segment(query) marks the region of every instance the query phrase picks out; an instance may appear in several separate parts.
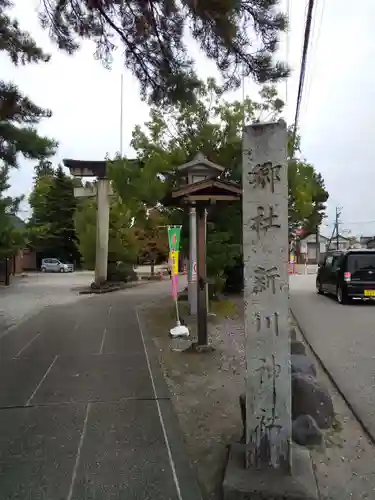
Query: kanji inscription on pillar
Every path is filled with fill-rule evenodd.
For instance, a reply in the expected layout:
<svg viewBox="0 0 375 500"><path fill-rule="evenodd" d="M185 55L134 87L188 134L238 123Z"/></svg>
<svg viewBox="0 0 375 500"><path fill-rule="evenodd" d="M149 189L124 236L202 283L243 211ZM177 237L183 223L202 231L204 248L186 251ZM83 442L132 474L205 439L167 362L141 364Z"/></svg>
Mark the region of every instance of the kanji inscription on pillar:
<svg viewBox="0 0 375 500"><path fill-rule="evenodd" d="M287 132L286 125L282 120L276 123L256 124L245 127L243 141L243 242L245 289L244 294L247 373L246 378L246 424L247 466L262 464L276 468L290 468L291 410L291 387L288 319L289 309L288 272L288 192L287 169Z"/></svg>

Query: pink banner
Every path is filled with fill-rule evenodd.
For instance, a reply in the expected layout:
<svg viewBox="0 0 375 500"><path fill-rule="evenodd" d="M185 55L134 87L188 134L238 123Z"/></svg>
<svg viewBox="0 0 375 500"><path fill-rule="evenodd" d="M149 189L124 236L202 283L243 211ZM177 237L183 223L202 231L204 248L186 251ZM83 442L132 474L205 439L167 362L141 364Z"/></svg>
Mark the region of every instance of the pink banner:
<svg viewBox="0 0 375 500"><path fill-rule="evenodd" d="M176 275L172 275L171 279L172 283L172 297L175 302L178 298L178 274Z"/></svg>

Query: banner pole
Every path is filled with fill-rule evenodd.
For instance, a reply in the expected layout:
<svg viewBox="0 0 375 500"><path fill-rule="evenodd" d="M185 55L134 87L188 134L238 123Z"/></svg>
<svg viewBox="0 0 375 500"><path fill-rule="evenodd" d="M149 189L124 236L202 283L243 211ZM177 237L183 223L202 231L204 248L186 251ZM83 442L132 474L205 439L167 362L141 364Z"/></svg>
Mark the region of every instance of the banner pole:
<svg viewBox="0 0 375 500"><path fill-rule="evenodd" d="M176 317L176 326L170 330L170 335L175 338L176 337L185 337L189 336L189 329L185 326L181 325L179 312L178 295L178 288L179 266L179 254L180 238L181 226L168 226L168 235L170 254L171 275L172 285L172 296L175 303Z"/></svg>
<svg viewBox="0 0 375 500"><path fill-rule="evenodd" d="M175 300L176 315L177 325L180 325L179 308L178 305L178 299Z"/></svg>

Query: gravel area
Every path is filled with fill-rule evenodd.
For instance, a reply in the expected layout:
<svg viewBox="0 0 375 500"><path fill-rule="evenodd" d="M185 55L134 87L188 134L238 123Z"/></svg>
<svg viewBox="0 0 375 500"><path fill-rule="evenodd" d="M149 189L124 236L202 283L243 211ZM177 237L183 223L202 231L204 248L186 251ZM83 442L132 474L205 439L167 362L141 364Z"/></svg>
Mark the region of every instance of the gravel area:
<svg viewBox="0 0 375 500"><path fill-rule="evenodd" d="M144 309L141 313L141 320L145 331L153 337L160 354L160 359L186 441L191 460L195 465L202 490L207 500L219 500L228 444L241 436L241 421L238 397L244 389L245 360L244 351L243 307L241 298L231 299L219 305L212 304L211 310L218 314L210 320L209 330L210 340L216 350L204 354L177 352L170 349L177 343L169 339L168 332L175 323L172 306L161 304ZM326 384L332 395L337 416L335 428L325 432L325 447L311 451L321 498L329 500L358 500L375 498L375 474L374 469L375 449L352 414L323 371L318 367L318 377ZM183 316L194 338L196 326L189 321L184 303L181 308Z"/></svg>
<svg viewBox="0 0 375 500"><path fill-rule="evenodd" d="M31 273L13 278L11 287L0 286L0 335L10 327L16 325L42 310L46 306L74 303L84 298L78 295L77 289L92 282L94 273L85 271L76 271L78 272L64 274L56 273Z"/></svg>

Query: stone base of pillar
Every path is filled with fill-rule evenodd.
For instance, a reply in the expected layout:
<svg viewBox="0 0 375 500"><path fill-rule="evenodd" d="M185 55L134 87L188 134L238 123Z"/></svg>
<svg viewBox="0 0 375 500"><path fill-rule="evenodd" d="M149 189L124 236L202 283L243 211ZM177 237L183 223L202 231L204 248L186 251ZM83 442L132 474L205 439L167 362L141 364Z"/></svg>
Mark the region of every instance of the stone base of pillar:
<svg viewBox="0 0 375 500"><path fill-rule="evenodd" d="M309 450L294 444L292 446L292 465L290 475L269 468L259 469L245 467L245 444L234 443L230 448L223 484L223 500L318 500L318 493Z"/></svg>
<svg viewBox="0 0 375 500"><path fill-rule="evenodd" d="M215 351L215 348L211 345L210 344L202 345L196 343L192 343L191 346L184 352L190 352L202 354L206 353L210 353Z"/></svg>

